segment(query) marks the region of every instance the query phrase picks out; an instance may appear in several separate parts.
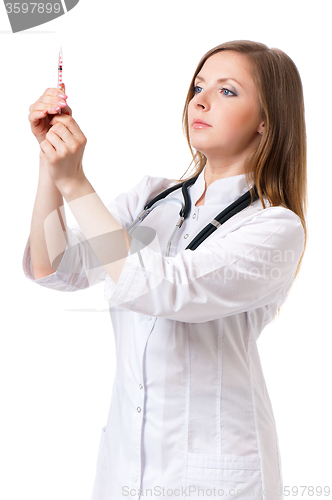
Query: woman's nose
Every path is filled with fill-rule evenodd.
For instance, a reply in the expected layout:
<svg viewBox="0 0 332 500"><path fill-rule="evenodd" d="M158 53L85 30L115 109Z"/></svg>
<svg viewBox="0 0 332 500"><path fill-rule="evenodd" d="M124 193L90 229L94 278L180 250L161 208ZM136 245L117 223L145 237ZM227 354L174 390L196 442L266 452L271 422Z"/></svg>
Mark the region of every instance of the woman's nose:
<svg viewBox="0 0 332 500"><path fill-rule="evenodd" d="M206 95L197 94L196 99L196 106L204 109L208 109L210 105L208 98Z"/></svg>

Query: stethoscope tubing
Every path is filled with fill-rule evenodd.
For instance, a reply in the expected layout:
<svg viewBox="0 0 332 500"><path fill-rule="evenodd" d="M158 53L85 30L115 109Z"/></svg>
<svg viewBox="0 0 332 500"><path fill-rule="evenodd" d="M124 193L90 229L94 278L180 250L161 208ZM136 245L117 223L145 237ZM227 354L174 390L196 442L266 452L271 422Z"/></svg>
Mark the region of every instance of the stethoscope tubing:
<svg viewBox="0 0 332 500"><path fill-rule="evenodd" d="M174 198L170 198L166 201L174 201L179 202L182 206L179 214L180 218L173 231L167 245L166 256L169 256L170 246L175 234L189 214L191 209L191 200L188 191L188 187L194 183L197 179L199 174L197 176L169 188L162 192L145 205L143 210L126 230L130 232L138 223L143 221L145 218L152 210L156 206L162 203L164 198L177 189L181 188L184 200L184 204L179 200ZM185 249L195 250L203 241L234 215L240 212L250 205L251 201L251 190L249 190L222 211L209 223L204 227L188 245ZM256 201L259 197L256 185L253 185L254 195L252 202Z"/></svg>
<svg viewBox="0 0 332 500"><path fill-rule="evenodd" d="M185 249L195 250L203 241L234 215L238 213L244 209L244 208L248 207L251 201L251 194L249 189L248 191L235 201L227 207L214 218L211 223L208 223L196 236L189 244ZM259 198L258 192L256 186L254 186L255 196L254 194L253 202Z"/></svg>

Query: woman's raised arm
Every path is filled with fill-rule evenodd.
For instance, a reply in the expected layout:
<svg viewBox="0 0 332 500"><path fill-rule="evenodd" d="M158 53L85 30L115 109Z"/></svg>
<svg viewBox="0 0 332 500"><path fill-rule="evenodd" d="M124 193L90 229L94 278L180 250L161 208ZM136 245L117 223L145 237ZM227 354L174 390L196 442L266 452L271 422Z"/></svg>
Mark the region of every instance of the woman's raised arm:
<svg viewBox="0 0 332 500"><path fill-rule="evenodd" d="M35 278L39 279L56 272L56 266L52 267L49 257L45 240L44 226L44 222L51 213L63 206L63 197L49 175L46 162L42 159L42 155L40 152L39 174L39 178L35 202L32 216L30 234L31 256L32 265ZM67 97L62 90L54 88L48 88L44 93L35 103L30 106L28 118L30 123L31 129L39 144L44 140L50 128L50 121L55 114L62 108L63 112L70 115L72 114L71 108L67 105L66 100ZM58 225L54 226L54 238L58 241L59 253L65 249L66 245L63 234L63 231L58 229ZM66 220L63 210L63 230L66 230Z"/></svg>

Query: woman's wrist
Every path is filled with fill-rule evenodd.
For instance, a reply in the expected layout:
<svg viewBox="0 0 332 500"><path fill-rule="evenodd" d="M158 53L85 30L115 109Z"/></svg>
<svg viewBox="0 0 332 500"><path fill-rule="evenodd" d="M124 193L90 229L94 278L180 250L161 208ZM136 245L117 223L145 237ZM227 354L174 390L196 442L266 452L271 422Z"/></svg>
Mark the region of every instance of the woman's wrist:
<svg viewBox="0 0 332 500"><path fill-rule="evenodd" d="M95 193L94 189L83 173L80 177L76 177L65 181L63 185L59 184L58 188L67 203L81 197L85 196L89 194Z"/></svg>
<svg viewBox="0 0 332 500"><path fill-rule="evenodd" d="M49 175L48 170L48 166L47 161L44 156L44 158L43 158L41 153L43 153L40 150L39 159L39 169L46 172L47 174L48 175Z"/></svg>
<svg viewBox="0 0 332 500"><path fill-rule="evenodd" d="M62 198L62 194L57 187L49 174L47 161L46 161L40 157L39 162L39 185L42 185L44 191L45 190L52 190L50 191L54 193L56 192L58 196Z"/></svg>

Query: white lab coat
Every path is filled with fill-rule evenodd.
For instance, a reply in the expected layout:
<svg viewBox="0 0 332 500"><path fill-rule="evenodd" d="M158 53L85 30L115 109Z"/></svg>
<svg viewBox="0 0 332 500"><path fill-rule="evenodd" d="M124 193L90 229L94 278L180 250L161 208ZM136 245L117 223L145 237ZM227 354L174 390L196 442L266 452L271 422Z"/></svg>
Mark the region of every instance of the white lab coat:
<svg viewBox="0 0 332 500"><path fill-rule="evenodd" d="M264 327L268 324L287 297L304 244L304 233L299 217L284 207L263 207L259 199L220 227L194 251L184 249L194 236L224 208L248 190L244 174L217 180L207 188L204 206L194 207L205 189L204 170L189 190L192 204L190 214L176 234L168 258L165 253L168 240L178 219L179 205L170 203L159 206L139 225L154 228L157 234L153 241L139 253L129 254L117 285L112 281L102 266L95 267L95 258L78 224L68 229L71 252L68 247L56 272L49 276L34 280L30 257L29 239L24 254L23 265L26 276L37 284L61 291L76 291L105 281L104 296L109 306L115 337L117 364L108 419L102 430L92 500L111 500L147 498L194 499L210 496L214 498L229 497L239 499L279 500L283 498L281 464L275 421L262 370L256 342ZM126 228L142 210L147 201L172 184L170 180L146 175L132 190L119 196L106 207ZM168 196L182 198L181 189Z"/></svg>

